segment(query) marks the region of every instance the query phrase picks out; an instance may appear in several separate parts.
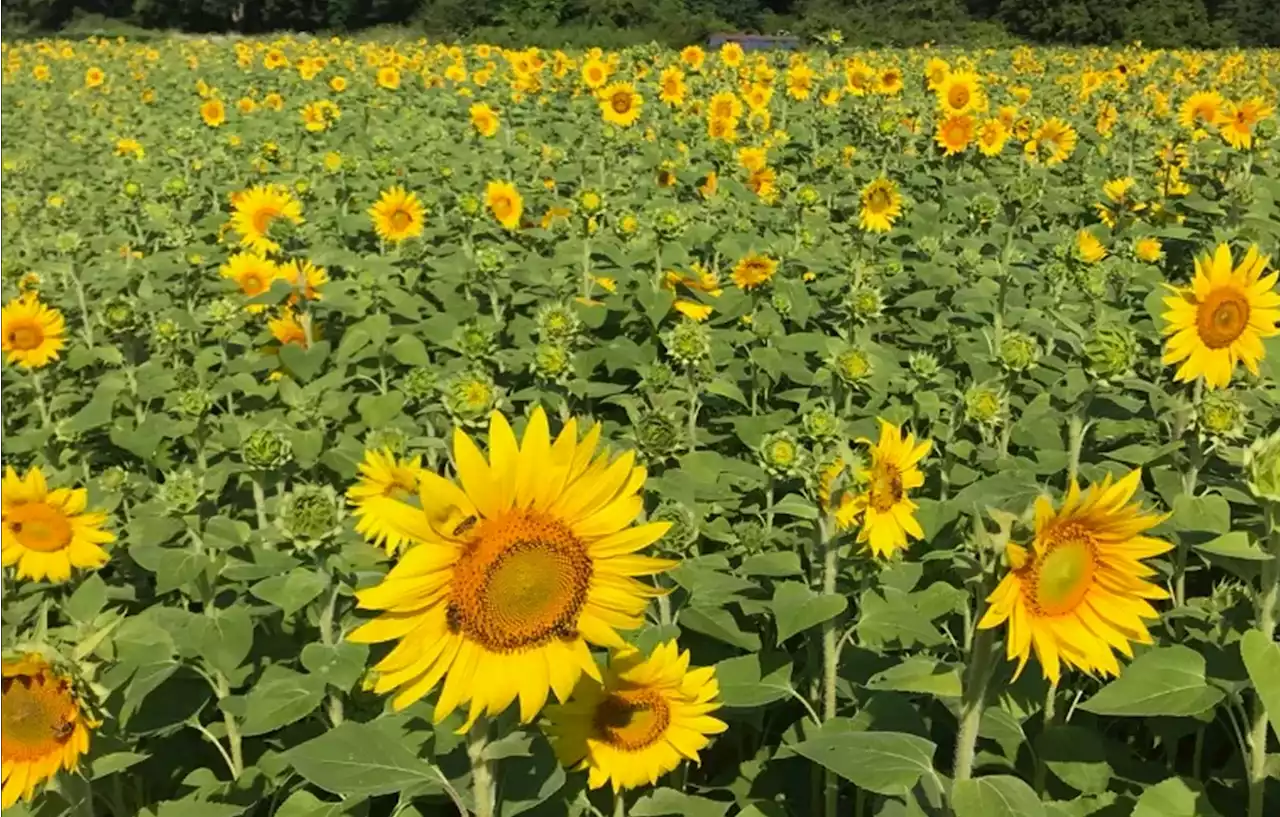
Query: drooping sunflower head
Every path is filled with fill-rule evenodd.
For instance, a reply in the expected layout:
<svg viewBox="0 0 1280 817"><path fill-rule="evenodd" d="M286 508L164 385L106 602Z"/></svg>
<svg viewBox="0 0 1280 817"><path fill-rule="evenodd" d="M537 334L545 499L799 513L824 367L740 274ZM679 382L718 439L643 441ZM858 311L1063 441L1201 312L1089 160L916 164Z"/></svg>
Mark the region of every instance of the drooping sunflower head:
<svg viewBox="0 0 1280 817"><path fill-rule="evenodd" d="M294 259L278 266L279 277L290 285L295 290L289 299L289 304L296 304L300 297L306 300L318 300L322 298L321 288L330 280L326 269L318 266L306 259Z"/></svg>
<svg viewBox="0 0 1280 817"><path fill-rule="evenodd" d="M86 511L87 493L84 489L50 489L41 469L33 467L21 478L10 465L0 481L0 513L3 517L2 561L5 567L15 566L18 577L61 583L70 578L72 568L95 569L106 563L108 555L101 545L115 541L114 535L104 530L107 514Z"/></svg>
<svg viewBox="0 0 1280 817"><path fill-rule="evenodd" d="M892 227L894 222L901 215L902 205L902 197L896 184L883 176L872 181L862 190L861 197L862 204L859 219L863 229L873 232L888 232Z"/></svg>
<svg viewBox="0 0 1280 817"><path fill-rule="evenodd" d="M376 234L383 240L398 243L407 239L420 236L423 230L425 208L415 193L406 191L403 187L396 186L382 192L379 199L368 212L373 222Z"/></svg>
<svg viewBox="0 0 1280 817"><path fill-rule="evenodd" d="M631 646L614 653L602 679L583 678L567 703L549 708L547 730L558 758L569 768L588 771L588 786L596 789L610 782L615 791L654 784L664 774L677 768L685 759L698 763L698 753L708 745L711 737L726 730L726 724L710 715L720 707L714 667L691 668L689 652L681 652L675 640L657 646L648 658Z"/></svg>
<svg viewBox="0 0 1280 817"><path fill-rule="evenodd" d="M42 303L36 292L28 292L4 306L0 313L0 350L6 353L8 362L29 369L41 368L59 357L60 350L65 346L65 321L61 312Z"/></svg>
<svg viewBox="0 0 1280 817"><path fill-rule="evenodd" d="M1120 668L1113 650L1132 658L1131 642L1148 643L1152 640L1143 620L1159 617L1147 601L1169 597L1163 589L1145 580L1156 573L1141 560L1168 552L1173 545L1143 534L1165 519L1161 515L1143 512L1138 504L1130 502L1142 479L1140 469L1115 482L1110 475L1083 491L1073 482L1059 509L1046 496L1037 500L1034 543L1031 550L1010 544L1007 554L1011 570L988 599L991 605L978 626L985 629L1009 622L1005 649L1010 660L1017 658L1019 674L1034 650L1047 679L1058 681L1063 663L1091 674L1118 675Z"/></svg>
<svg viewBox="0 0 1280 817"><path fill-rule="evenodd" d="M11 661L5 660L1 668L3 727L3 785L0 804L6 810L20 800L31 801L39 785L53 778L59 770L74 771L80 758L89 748L90 728L96 725L88 715L71 679L58 672L40 655L28 654Z"/></svg>
<svg viewBox="0 0 1280 817"><path fill-rule="evenodd" d="M262 254L280 252L281 245L270 237L271 226L280 220L294 225L302 223L301 204L284 186L273 185L257 185L233 195L233 212L231 218L231 227L240 237L240 244Z"/></svg>
<svg viewBox="0 0 1280 817"><path fill-rule="evenodd" d="M648 601L661 592L633 577L666 571L675 563L636 554L667 532L667 522L630 527L644 505L639 492L647 474L630 451L617 457L597 452L602 428L597 424L581 439L573 418L552 441L545 412L534 410L519 442L504 416L491 414L488 458L461 429L455 431L453 449L456 482L424 470L419 476L418 506L386 498L379 512L383 525L412 543L381 584L357 592L361 607L384 611L350 636L361 643L400 641L377 665L376 692L398 691L393 706L402 709L443 683L434 711L438 721L469 701L469 722L483 713L498 714L519 698L521 719L527 723L541 710L550 691L565 702L582 675L600 678L587 644L619 648L625 645L617 631L637 628Z"/></svg>
<svg viewBox="0 0 1280 817"><path fill-rule="evenodd" d="M1174 289L1174 294L1164 299L1167 310L1163 315L1166 324L1162 331L1168 337L1163 358L1165 364L1181 363L1175 378L1188 383L1202 376L1210 389L1227 387L1237 362L1242 362L1251 373L1258 374L1258 362L1266 355L1262 339L1276 334L1280 316L1280 292L1276 292L1277 274L1264 275L1270 258L1260 254L1256 245L1251 246L1238 266L1233 267L1229 245L1220 244L1213 253L1196 259L1194 280L1188 286Z"/></svg>
<svg viewBox="0 0 1280 817"><path fill-rule="evenodd" d="M359 469L361 480L347 491L347 499L352 503L357 521L356 530L372 543L384 547L391 555L410 541L401 530L386 521L386 515L398 512L396 503L417 496L420 476L423 472L421 457L399 459L389 450L367 451Z"/></svg>
<svg viewBox="0 0 1280 817"><path fill-rule="evenodd" d="M523 198L513 183L500 181L491 181L486 185L485 202L495 219L506 229L515 229L519 226L523 210Z"/></svg>

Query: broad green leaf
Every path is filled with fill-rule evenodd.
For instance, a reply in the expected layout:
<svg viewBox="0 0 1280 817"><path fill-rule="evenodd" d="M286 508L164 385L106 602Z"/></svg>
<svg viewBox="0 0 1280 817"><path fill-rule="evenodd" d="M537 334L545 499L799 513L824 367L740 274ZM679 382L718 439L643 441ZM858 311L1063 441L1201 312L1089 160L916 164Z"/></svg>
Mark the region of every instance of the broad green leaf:
<svg viewBox="0 0 1280 817"><path fill-rule="evenodd" d="M1081 705L1082 709L1096 714L1138 717L1145 716L1187 716L1198 715L1214 707L1223 697L1222 691L1205 682L1205 659L1200 653L1186 646L1176 645L1153 649L1140 656L1124 669L1121 675Z"/></svg>
<svg viewBox="0 0 1280 817"><path fill-rule="evenodd" d="M310 792L304 789L300 789L293 792L280 806L272 817L336 817L348 811L348 806L343 803L323 801Z"/></svg>
<svg viewBox="0 0 1280 817"><path fill-rule="evenodd" d="M287 618L304 607L323 592L328 583L324 575L317 571L304 568L297 568L281 576L274 576L256 583L249 589L253 595L280 608Z"/></svg>
<svg viewBox="0 0 1280 817"><path fill-rule="evenodd" d="M665 815L680 815L684 817L723 817L730 807L729 803L683 793L670 788L657 788L643 793L628 810L632 817L661 817Z"/></svg>
<svg viewBox="0 0 1280 817"><path fill-rule="evenodd" d="M897 665L874 675L867 684L868 689L926 694L944 698L959 698L962 693L960 667L946 665L924 655L910 657Z"/></svg>
<svg viewBox="0 0 1280 817"><path fill-rule="evenodd" d="M1272 728L1280 737L1280 645L1257 629L1250 629L1244 633L1240 643L1241 655L1255 691L1265 705Z"/></svg>
<svg viewBox="0 0 1280 817"><path fill-rule="evenodd" d="M1130 817L1223 817L1212 805L1199 783L1175 777L1145 789L1139 797Z"/></svg>
<svg viewBox="0 0 1280 817"><path fill-rule="evenodd" d="M792 694L791 678L792 666L780 656L767 656L753 654L725 660L716 665L716 677L720 687L720 700L724 706L745 708L761 706L788 697Z"/></svg>
<svg viewBox="0 0 1280 817"><path fill-rule="evenodd" d="M279 353L280 362L291 376L304 383L314 379L320 372L328 357L330 350L330 342L321 340L315 343L309 348L305 349L300 345L291 343L280 346Z"/></svg>
<svg viewBox="0 0 1280 817"><path fill-rule="evenodd" d="M758 635L743 630L728 610L716 608L689 607L679 613L678 622L681 626L704 634L745 650L754 652L760 649L761 641Z"/></svg>
<svg viewBox="0 0 1280 817"><path fill-rule="evenodd" d="M1111 769L1107 761L1105 748L1097 732L1081 727L1068 725L1054 725L1039 735L1036 741L1036 752L1051 772L1066 784L1083 793L1100 793L1106 791L1112 776Z"/></svg>
<svg viewBox="0 0 1280 817"><path fill-rule="evenodd" d="M1195 549L1199 552L1213 556L1217 556L1254 561L1266 561L1274 558L1271 554L1265 551L1252 541L1247 533L1240 531L1233 531L1217 537L1207 542L1196 544Z"/></svg>
<svg viewBox="0 0 1280 817"><path fill-rule="evenodd" d="M267 669L245 697L245 710L241 730L245 737L268 733L301 719L315 710L323 698L325 685L323 680L314 676L297 673L274 664Z"/></svg>
<svg viewBox="0 0 1280 817"><path fill-rule="evenodd" d="M412 786L438 791L442 780L438 769L415 755L389 733L372 724L349 721L288 751L289 762L300 775L318 788L346 797L363 797L394 793Z"/></svg>
<svg viewBox="0 0 1280 817"><path fill-rule="evenodd" d="M777 638L780 643L796 634L836 617L847 608L847 599L841 595L825 595L816 593L806 585L799 582L783 582L776 587L771 604L778 630Z"/></svg>
<svg viewBox="0 0 1280 817"><path fill-rule="evenodd" d="M364 672L369 650L367 645L344 641L334 645L326 645L319 643L306 644L301 653L301 663L312 675L322 678L330 685L344 691L350 690Z"/></svg>
<svg viewBox="0 0 1280 817"><path fill-rule="evenodd" d="M860 787L880 794L894 796L906 794L926 774L933 774L933 757L937 747L933 742L913 735L888 732L849 732L815 738L798 744L793 748L797 753L829 769Z"/></svg>
<svg viewBox="0 0 1280 817"><path fill-rule="evenodd" d="M1045 817L1044 808L1037 794L1027 783L1016 777L1003 775L976 778L955 782L951 794L951 805L956 817Z"/></svg>
<svg viewBox="0 0 1280 817"><path fill-rule="evenodd" d="M246 810L246 806L197 800L193 795L177 801L165 801L159 804L156 810L156 817L235 817L241 814Z"/></svg>
<svg viewBox="0 0 1280 817"><path fill-rule="evenodd" d="M148 759L151 755L125 751L121 751L100 756L93 759L90 768L90 778L94 780L102 778L131 767Z"/></svg>
<svg viewBox="0 0 1280 817"><path fill-rule="evenodd" d="M93 573L84 578L80 585L63 604L63 610L74 619L78 621L89 622L103 609L107 601L107 585L97 573Z"/></svg>
<svg viewBox="0 0 1280 817"><path fill-rule="evenodd" d="M809 520L817 520L819 513L817 507L811 502L796 494L788 494L774 504L773 509L776 514L786 515Z"/></svg>
<svg viewBox="0 0 1280 817"><path fill-rule="evenodd" d="M206 662L215 669L229 676L237 669L249 654L253 643L253 625L248 609L242 606L237 606L218 611L208 619L203 636L203 655Z"/></svg>

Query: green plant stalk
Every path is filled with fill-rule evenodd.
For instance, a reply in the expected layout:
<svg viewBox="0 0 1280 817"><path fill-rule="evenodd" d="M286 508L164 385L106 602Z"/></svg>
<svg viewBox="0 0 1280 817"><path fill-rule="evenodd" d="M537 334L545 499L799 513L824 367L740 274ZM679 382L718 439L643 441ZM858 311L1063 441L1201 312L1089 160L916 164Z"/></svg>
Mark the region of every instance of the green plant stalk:
<svg viewBox="0 0 1280 817"><path fill-rule="evenodd" d="M619 790L614 792L614 798L613 817L626 817L627 812L625 796L623 790Z"/></svg>
<svg viewBox="0 0 1280 817"><path fill-rule="evenodd" d="M837 715L837 685L839 654L839 646L836 620L832 617L822 624L821 635L823 672L822 687L822 714L824 722L829 721ZM838 550L832 534L831 518L824 515L818 521L820 546L823 556L822 593L832 595L836 593L839 567ZM839 779L831 769L824 769L824 814L828 817L838 817Z"/></svg>
<svg viewBox="0 0 1280 817"><path fill-rule="evenodd" d="M491 761L484 757L489 740L489 720L482 716L476 721L468 732L467 745L467 752L471 765L475 817L496 817L496 799L495 778Z"/></svg>
<svg viewBox="0 0 1280 817"><path fill-rule="evenodd" d="M335 578L329 600L320 617L320 633L322 641L325 645L332 646L337 642L334 630L334 623L337 603L340 593L340 584ZM327 693L327 706L331 724L335 727L341 725L345 719L345 704L341 694L330 688Z"/></svg>
<svg viewBox="0 0 1280 817"><path fill-rule="evenodd" d="M94 346L94 338L91 320L84 288L79 278L72 270L68 269L67 275L73 286L81 314L84 340L87 346L91 348Z"/></svg>
<svg viewBox="0 0 1280 817"><path fill-rule="evenodd" d="M229 748L233 780L238 780L244 769L243 751L242 740L235 717L229 712L223 711L224 722ZM215 692L218 699L222 700L230 695L230 686L226 677L220 672L215 672L215 679L216 683Z"/></svg>
<svg viewBox="0 0 1280 817"><path fill-rule="evenodd" d="M1068 487L1077 482L1080 462L1085 433L1085 423L1081 412L1076 412L1071 415L1068 425Z"/></svg>
<svg viewBox="0 0 1280 817"><path fill-rule="evenodd" d="M1051 682L1047 691L1042 712L1042 728L1047 729L1056 722L1056 699L1059 681L1056 679ZM1034 779L1034 789L1039 794L1043 793L1047 778L1047 766L1043 758L1037 755L1035 764Z"/></svg>
<svg viewBox="0 0 1280 817"><path fill-rule="evenodd" d="M1262 581L1256 604L1256 626L1270 641L1274 640L1280 611L1280 543L1280 504L1267 501L1265 509L1265 523L1272 559L1261 563ZM1262 697L1255 695L1252 723L1248 737L1249 755L1248 817L1262 817L1264 813L1264 798L1267 775L1266 765L1267 755L1266 749L1269 725L1268 712Z"/></svg>
<svg viewBox="0 0 1280 817"><path fill-rule="evenodd" d="M954 752L953 779L957 783L972 778L978 732L986 698L988 685L995 665L994 641L995 629L985 629L977 632L973 640L973 649L970 653L962 699L959 725Z"/></svg>
<svg viewBox="0 0 1280 817"><path fill-rule="evenodd" d="M267 525L265 505L265 491L262 482L262 476L259 472L255 472L251 477L251 483L254 503L256 514L257 527L259 531L265 530Z"/></svg>
<svg viewBox="0 0 1280 817"><path fill-rule="evenodd" d="M34 394L37 407L42 423L42 427L47 428L52 425L51 417L44 392L41 376L38 371L32 371L32 381Z"/></svg>
<svg viewBox="0 0 1280 817"><path fill-rule="evenodd" d="M692 371L688 375L689 384L688 434L689 451L694 451L697 447L697 422L700 405L699 395Z"/></svg>

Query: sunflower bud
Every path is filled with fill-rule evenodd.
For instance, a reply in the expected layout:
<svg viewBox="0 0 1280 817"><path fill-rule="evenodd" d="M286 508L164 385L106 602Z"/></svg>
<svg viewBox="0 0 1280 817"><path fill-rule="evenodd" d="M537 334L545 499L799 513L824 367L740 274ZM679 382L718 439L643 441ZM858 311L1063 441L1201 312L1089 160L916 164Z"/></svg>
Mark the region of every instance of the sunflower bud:
<svg viewBox="0 0 1280 817"><path fill-rule="evenodd" d="M479 214L482 206L479 198L472 194L463 194L459 200L459 207L464 215L473 217Z"/></svg>
<svg viewBox="0 0 1280 817"><path fill-rule="evenodd" d="M571 308L563 304L554 303L543 306L536 314L535 321L539 337L546 342L564 344L571 344L577 337L581 330L581 320L576 312Z"/></svg>
<svg viewBox="0 0 1280 817"><path fill-rule="evenodd" d="M934 355L926 352L912 352L908 358L908 367L912 374L923 383L932 382L938 375L941 368L939 361Z"/></svg>
<svg viewBox="0 0 1280 817"><path fill-rule="evenodd" d="M840 437L843 431L842 422L838 415L828 406L819 406L805 413L801 421L803 432L806 438L815 442L827 442L832 441Z"/></svg>
<svg viewBox="0 0 1280 817"><path fill-rule="evenodd" d="M771 295L770 302L774 310L782 317L787 317L792 312L793 305L789 296L776 292Z"/></svg>
<svg viewBox="0 0 1280 817"><path fill-rule="evenodd" d="M1200 427L1211 436L1225 440L1236 439L1243 435L1246 426L1247 410L1235 393L1229 390L1211 391L1205 394L1198 408L1198 419Z"/></svg>
<svg viewBox="0 0 1280 817"><path fill-rule="evenodd" d="M285 436L276 429L268 428L258 428L241 445L241 456L247 465L260 470L279 468L291 460L292 456L291 444Z"/></svg>
<svg viewBox="0 0 1280 817"><path fill-rule="evenodd" d="M779 478L797 477L801 471L805 453L793 435L787 431L778 431L769 435L762 441L758 453L762 466L772 475Z"/></svg>
<svg viewBox="0 0 1280 817"><path fill-rule="evenodd" d="M700 534L700 521L694 511L682 503L671 501L663 501L650 518L652 522L669 522L672 526L657 544L665 550L680 555L690 553Z"/></svg>
<svg viewBox="0 0 1280 817"><path fill-rule="evenodd" d="M123 332L134 327L138 321L137 312L131 299L121 294L108 299L103 305L100 314L100 321L110 332Z"/></svg>
<svg viewBox="0 0 1280 817"><path fill-rule="evenodd" d="M633 434L637 445L650 459L665 460L681 447L681 430L675 418L665 411L651 410L645 412L634 425Z"/></svg>
<svg viewBox="0 0 1280 817"><path fill-rule="evenodd" d="M494 328L476 323L468 323L455 331L453 339L455 345L463 355L473 360L482 360L490 358L497 349L497 334Z"/></svg>
<svg viewBox="0 0 1280 817"><path fill-rule="evenodd" d="M643 367L640 372L642 385L651 392L660 392L672 387L675 380L675 372L665 362L657 362Z"/></svg>
<svg viewBox="0 0 1280 817"><path fill-rule="evenodd" d="M385 427L372 430L367 434L364 443L365 449L371 451L387 451L397 456L403 455L408 446L408 435L403 429L395 427Z"/></svg>
<svg viewBox="0 0 1280 817"><path fill-rule="evenodd" d="M1005 369L1011 372L1026 372L1034 366L1039 357L1039 347L1035 339L1029 335L1018 331L1008 331L1003 334L998 348L1000 363Z"/></svg>
<svg viewBox="0 0 1280 817"><path fill-rule="evenodd" d="M537 378L550 382L562 382L567 378L572 366L573 354L565 343L551 341L543 341L535 347L531 369Z"/></svg>
<svg viewBox="0 0 1280 817"><path fill-rule="evenodd" d="M207 414L213 403L213 397L207 390L200 388L191 388L178 393L176 400L176 408L179 413L190 418L198 418Z"/></svg>
<svg viewBox="0 0 1280 817"><path fill-rule="evenodd" d="M821 194L813 187L809 185L805 185L798 190L796 194L796 199L802 208L807 209L814 209L821 201Z"/></svg>
<svg viewBox="0 0 1280 817"><path fill-rule="evenodd" d="M999 389L984 385L974 385L965 392L964 399L966 420L979 426L990 428L1000 425L1007 413L1007 398Z"/></svg>
<svg viewBox="0 0 1280 817"><path fill-rule="evenodd" d="M331 486L302 485L294 489L283 501L279 519L279 526L302 547L313 548L324 539L337 532L340 516L336 493Z"/></svg>
<svg viewBox="0 0 1280 817"><path fill-rule="evenodd" d="M872 373L873 367L872 361L866 353L859 348L850 346L838 353L829 361L829 365L840 380L850 385L859 385Z"/></svg>
<svg viewBox="0 0 1280 817"><path fill-rule="evenodd" d="M165 507L168 512L175 515L190 513L196 507L204 493L204 477L188 467L177 471L165 473L164 482L157 488L157 498Z"/></svg>
<svg viewBox="0 0 1280 817"><path fill-rule="evenodd" d="M472 425L483 422L497 402L497 390L492 380L482 372L458 374L446 384L443 402L449 414L465 425Z"/></svg>
<svg viewBox="0 0 1280 817"><path fill-rule="evenodd" d="M424 403L435 395L438 383L437 370L431 367L421 366L410 370L400 381L400 390L411 400Z"/></svg>
<svg viewBox="0 0 1280 817"><path fill-rule="evenodd" d="M711 339L709 331L703 324L690 320L684 320L662 336L665 347L669 355L677 361L687 366L692 366L705 359L709 358L711 353Z"/></svg>
<svg viewBox="0 0 1280 817"><path fill-rule="evenodd" d="M1257 497L1276 503L1280 503L1280 430L1267 437L1258 439L1245 450L1244 460L1248 485Z"/></svg>
<svg viewBox="0 0 1280 817"><path fill-rule="evenodd" d="M684 227L683 221L678 213L673 210L667 209L659 212L654 221L654 231L663 241L672 241L679 237Z"/></svg>

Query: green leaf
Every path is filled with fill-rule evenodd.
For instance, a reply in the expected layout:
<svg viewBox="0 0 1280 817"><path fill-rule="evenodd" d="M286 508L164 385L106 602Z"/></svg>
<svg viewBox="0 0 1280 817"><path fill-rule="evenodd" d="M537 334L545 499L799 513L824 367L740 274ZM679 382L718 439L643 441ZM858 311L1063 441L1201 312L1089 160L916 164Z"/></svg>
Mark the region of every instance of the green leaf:
<svg viewBox="0 0 1280 817"><path fill-rule="evenodd" d="M720 686L720 698L723 706L746 708L760 706L788 697L792 694L791 678L792 666L780 656L767 657L759 654L753 654L729 659L716 664L716 678Z"/></svg>
<svg viewBox="0 0 1280 817"><path fill-rule="evenodd" d="M281 363L294 378L301 382L307 382L315 378L320 371L328 357L330 350L330 345L328 341L319 341L307 349L297 344L285 344L279 348L279 356Z"/></svg>
<svg viewBox="0 0 1280 817"><path fill-rule="evenodd" d="M156 817L234 817L243 813L248 806L212 802L197 800L194 795L175 801L165 801L159 804L156 810Z"/></svg>
<svg viewBox="0 0 1280 817"><path fill-rule="evenodd" d="M754 554L744 559L738 570L744 574L750 576L782 577L802 575L803 571L799 555L791 551L775 551L770 552Z"/></svg>
<svg viewBox="0 0 1280 817"><path fill-rule="evenodd" d="M75 591L63 604L63 610L76 621L87 622L92 620L103 609L107 601L107 585L96 572L86 577Z"/></svg>
<svg viewBox="0 0 1280 817"><path fill-rule="evenodd" d="M275 812L273 817L334 817L346 813L349 809L349 805L339 802L322 801L310 792L304 789L300 789L293 792L280 806Z"/></svg>
<svg viewBox="0 0 1280 817"><path fill-rule="evenodd" d="M951 792L951 805L956 817L1045 817L1044 807L1034 790L1018 777L999 775L971 779L956 782Z"/></svg>
<svg viewBox="0 0 1280 817"><path fill-rule="evenodd" d="M203 636L202 651L206 662L213 668L227 675L233 674L243 662L251 650L253 641L253 624L247 608L242 606L236 606L219 611L208 619Z"/></svg>
<svg viewBox="0 0 1280 817"><path fill-rule="evenodd" d="M1122 674L1081 705L1081 709L1101 715L1134 716L1187 716L1198 715L1216 706L1223 699L1223 692L1205 682L1205 659L1200 653L1188 647L1176 645L1154 649L1140 656L1124 670Z"/></svg>
<svg viewBox="0 0 1280 817"><path fill-rule="evenodd" d="M307 644L301 651L301 663L311 674L322 678L329 684L343 691L349 691L364 672L369 650L367 645L344 641L334 645L326 645L318 643Z"/></svg>
<svg viewBox="0 0 1280 817"><path fill-rule="evenodd" d="M290 617L322 593L328 584L326 577L317 571L299 567L281 576L274 576L263 580L253 585L249 590L253 595L280 608L286 617Z"/></svg>
<svg viewBox="0 0 1280 817"><path fill-rule="evenodd" d="M102 778L131 767L148 759L152 755L123 751L100 756L93 759L90 768L90 779L95 780Z"/></svg>
<svg viewBox="0 0 1280 817"><path fill-rule="evenodd" d="M547 800L564 786L567 776L546 738L535 732L529 756L509 758L502 763L502 796L497 817L515 817L536 807Z"/></svg>
<svg viewBox="0 0 1280 817"><path fill-rule="evenodd" d="M1112 775L1102 740L1097 732L1082 727L1066 725L1056 725L1050 727L1037 738L1036 752L1052 773L1066 784L1083 793L1101 793L1107 790Z"/></svg>
<svg viewBox="0 0 1280 817"><path fill-rule="evenodd" d="M926 774L933 774L933 757L937 747L933 742L910 734L891 732L849 732L822 736L796 744L793 751L829 769L860 787L883 795L894 796L904 795Z"/></svg>
<svg viewBox="0 0 1280 817"><path fill-rule="evenodd" d="M1242 531L1233 531L1206 542L1194 545L1196 551L1210 555L1254 561L1264 561L1273 560L1273 556L1260 548L1256 543L1252 542L1248 534Z"/></svg>
<svg viewBox="0 0 1280 817"><path fill-rule="evenodd" d="M1257 629L1249 629L1242 637L1240 647L1243 661L1255 691L1265 705L1272 728L1280 737L1280 645Z"/></svg>
<svg viewBox="0 0 1280 817"><path fill-rule="evenodd" d="M724 802L682 793L670 788L659 788L643 793L628 810L632 817L660 817L664 815L681 815L685 817L722 817L728 810L731 804Z"/></svg>
<svg viewBox="0 0 1280 817"><path fill-rule="evenodd" d="M301 674L274 664L269 667L245 697L244 721L241 730L245 737L268 733L301 719L315 710L323 698L325 685L323 680L314 676Z"/></svg>
<svg viewBox="0 0 1280 817"><path fill-rule="evenodd" d="M410 366L428 366L432 364L426 348L422 341L413 335L406 334L399 337L391 346L389 350L391 354L398 362Z"/></svg>
<svg viewBox="0 0 1280 817"><path fill-rule="evenodd" d="M760 638L757 634L744 631L729 611L717 608L688 607L679 612L678 622L681 627L693 630L748 651L758 651L761 646Z"/></svg>
<svg viewBox="0 0 1280 817"><path fill-rule="evenodd" d="M1170 778L1145 790L1138 799L1130 817L1221 817L1220 813L1213 808L1199 783L1178 778Z"/></svg>
<svg viewBox="0 0 1280 817"><path fill-rule="evenodd" d="M869 689L925 694L946 698L959 698L962 693L960 670L959 666L950 666L923 655L910 657L901 663L875 675L866 683Z"/></svg>
<svg viewBox="0 0 1280 817"><path fill-rule="evenodd" d="M828 595L816 593L805 584L798 582L783 582L776 587L771 604L778 630L777 638L779 643L797 634L840 615L847 608L847 599L842 595L832 594Z"/></svg>
<svg viewBox="0 0 1280 817"><path fill-rule="evenodd" d="M787 494L773 506L774 513L810 520L816 520L819 515L819 511L813 503L796 494Z"/></svg>
<svg viewBox="0 0 1280 817"><path fill-rule="evenodd" d="M417 790L425 786L432 791L440 791L442 778L438 769L415 755L388 732L372 723L360 723L348 721L316 738L294 747L287 754L289 762L300 775L318 788L346 797L365 797L394 793L412 786Z"/></svg>

